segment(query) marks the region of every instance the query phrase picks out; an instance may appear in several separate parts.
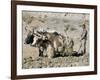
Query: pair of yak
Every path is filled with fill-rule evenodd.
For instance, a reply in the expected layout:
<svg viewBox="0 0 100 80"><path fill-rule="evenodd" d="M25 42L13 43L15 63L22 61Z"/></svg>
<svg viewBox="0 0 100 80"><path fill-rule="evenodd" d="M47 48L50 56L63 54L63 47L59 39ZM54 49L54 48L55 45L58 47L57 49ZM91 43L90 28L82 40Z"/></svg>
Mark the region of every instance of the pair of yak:
<svg viewBox="0 0 100 80"><path fill-rule="evenodd" d="M68 36L66 37L57 32L54 32L40 31L33 32L35 31L28 33L27 37L25 39L25 44L29 44L33 47L35 47L39 48L39 56L51 58L59 56L70 56L68 55L74 56L78 56L78 55L76 51L73 51L74 41L69 37Z"/></svg>

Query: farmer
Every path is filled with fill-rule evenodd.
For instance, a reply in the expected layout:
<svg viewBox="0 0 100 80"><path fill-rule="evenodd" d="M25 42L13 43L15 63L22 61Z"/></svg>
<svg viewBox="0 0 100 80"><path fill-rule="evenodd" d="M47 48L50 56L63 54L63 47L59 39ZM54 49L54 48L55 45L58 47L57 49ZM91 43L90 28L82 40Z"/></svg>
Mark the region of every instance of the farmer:
<svg viewBox="0 0 100 80"><path fill-rule="evenodd" d="M87 36L87 32L85 22L82 26L83 30L81 35L80 40L81 43L80 48L78 53L81 54L85 54L86 52L86 44Z"/></svg>

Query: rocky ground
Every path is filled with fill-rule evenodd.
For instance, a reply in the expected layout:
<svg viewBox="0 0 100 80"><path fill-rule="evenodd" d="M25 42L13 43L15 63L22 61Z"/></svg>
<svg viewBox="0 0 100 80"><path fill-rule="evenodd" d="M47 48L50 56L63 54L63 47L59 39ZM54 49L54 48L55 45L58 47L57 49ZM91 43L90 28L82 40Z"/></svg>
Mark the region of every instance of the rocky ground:
<svg viewBox="0 0 100 80"><path fill-rule="evenodd" d="M84 54L86 55L78 57L72 56L62 57L58 57L50 59L46 57L38 57L37 59L33 60L31 58L26 62L23 63L23 68L25 69L38 68L46 68L59 67L67 67L80 66L88 66L89 64L88 55Z"/></svg>

